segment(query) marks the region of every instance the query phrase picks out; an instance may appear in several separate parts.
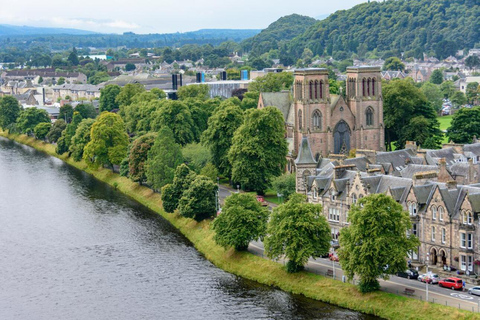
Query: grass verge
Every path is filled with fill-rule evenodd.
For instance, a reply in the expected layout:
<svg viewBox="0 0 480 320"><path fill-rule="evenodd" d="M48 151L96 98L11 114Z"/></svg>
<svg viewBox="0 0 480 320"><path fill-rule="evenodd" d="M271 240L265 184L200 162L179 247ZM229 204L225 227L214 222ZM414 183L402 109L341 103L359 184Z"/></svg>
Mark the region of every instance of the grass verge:
<svg viewBox="0 0 480 320"><path fill-rule="evenodd" d="M364 294L359 293L355 286L307 272L301 272L297 274L288 274L282 265L245 252L226 251L215 243L213 239L214 234L210 227L210 221L205 221L198 223L191 219L184 218L177 214L170 214L163 212L160 195L148 188L140 185L107 169L92 170L88 168L85 162L74 162L71 158L56 155L54 146L24 135L10 135L0 130L0 136L22 143L61 159L73 166L89 173L98 179L116 187L120 191L161 215L184 234L204 256L218 267L226 271L263 284L277 287L285 291L295 293L353 310L374 315L388 319L480 319L480 315L470 312L436 304L428 303L405 297L383 292Z"/></svg>

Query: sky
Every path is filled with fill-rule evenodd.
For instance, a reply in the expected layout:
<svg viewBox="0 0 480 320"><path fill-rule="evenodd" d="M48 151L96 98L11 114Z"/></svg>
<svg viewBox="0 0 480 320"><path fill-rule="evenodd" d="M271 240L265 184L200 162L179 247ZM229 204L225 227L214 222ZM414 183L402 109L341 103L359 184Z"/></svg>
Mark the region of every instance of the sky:
<svg viewBox="0 0 480 320"><path fill-rule="evenodd" d="M295 13L316 18L330 14L338 10L348 9L367 0L344 0L340 1L322 0L297 0L293 1L277 0L244 0L240 1L224 0L161 0L157 1L149 0L81 0L41 0L24 0L16 6L13 1L7 6L0 6L0 24L23 25L41 27L55 27L80 29L104 33L121 33L129 31L141 34L148 33L168 33L194 31L201 29L264 29L271 23L283 16Z"/></svg>

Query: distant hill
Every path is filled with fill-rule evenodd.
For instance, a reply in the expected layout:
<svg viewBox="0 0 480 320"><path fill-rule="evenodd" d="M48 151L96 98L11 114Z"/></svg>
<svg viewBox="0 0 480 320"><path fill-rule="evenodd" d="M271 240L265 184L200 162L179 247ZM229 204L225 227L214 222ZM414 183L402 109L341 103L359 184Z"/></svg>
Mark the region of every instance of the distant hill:
<svg viewBox="0 0 480 320"><path fill-rule="evenodd" d="M313 18L296 14L292 14L281 18L271 24L265 29L260 32L260 33L249 39L244 40L241 44L244 51L250 52L255 55L258 55L269 51L272 49L278 49L284 43L305 32L306 29L316 23L318 21Z"/></svg>
<svg viewBox="0 0 480 320"><path fill-rule="evenodd" d="M51 50L66 50L75 47L85 48L85 47L108 48L113 48L123 46L130 48L144 48L174 46L178 47L187 44L194 44L203 45L205 44L218 45L223 42L228 41L240 42L245 39L252 37L262 31L258 29L203 29L195 31L180 33L150 34L136 34L132 32L126 32L123 34L108 34L92 33L86 34L76 33L56 33L42 34L34 33L34 30L43 29L45 28L21 27L17 28L32 28L32 33L28 34L15 33L10 29L10 34L4 34L0 24L0 47L5 46L27 49L33 46L43 45ZM74 30L76 29L53 29L56 30ZM78 32L82 30L76 30Z"/></svg>
<svg viewBox="0 0 480 320"><path fill-rule="evenodd" d="M84 35L97 34L94 32L83 30L67 28L46 28L42 27L20 26L10 25L4 24L0 24L0 36L35 35L52 35L59 34L80 35Z"/></svg>
<svg viewBox="0 0 480 320"><path fill-rule="evenodd" d="M350 57L353 52L361 56L369 51L390 52L398 56L402 51L407 56L420 58L425 52L442 59L455 54L456 49L473 48L476 43L480 43L480 0L389 0L381 2L374 1L362 3L348 10L338 11L321 21L309 27L305 32L294 39L289 44L289 54L294 58L299 58L306 47L310 48L315 55L332 55L337 58L342 59Z"/></svg>

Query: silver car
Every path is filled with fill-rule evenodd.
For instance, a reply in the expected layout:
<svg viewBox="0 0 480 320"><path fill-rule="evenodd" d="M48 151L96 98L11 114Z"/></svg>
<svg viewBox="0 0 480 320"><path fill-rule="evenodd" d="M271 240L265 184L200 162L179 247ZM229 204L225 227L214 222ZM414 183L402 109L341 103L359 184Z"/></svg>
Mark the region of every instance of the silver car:
<svg viewBox="0 0 480 320"><path fill-rule="evenodd" d="M473 287L469 289L468 288L468 293L472 295L476 295L480 296L480 286L476 286L474 287Z"/></svg>

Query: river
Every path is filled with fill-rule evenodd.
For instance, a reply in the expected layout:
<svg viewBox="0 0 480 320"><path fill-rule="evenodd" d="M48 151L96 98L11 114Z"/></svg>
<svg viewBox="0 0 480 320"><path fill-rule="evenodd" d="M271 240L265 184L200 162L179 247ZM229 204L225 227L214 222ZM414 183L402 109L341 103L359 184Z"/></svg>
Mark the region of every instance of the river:
<svg viewBox="0 0 480 320"><path fill-rule="evenodd" d="M217 268L204 258L180 233L161 217L87 174L67 165L60 160L46 155L31 148L0 138L0 319L36 319L229 319L377 319L371 317L291 294L234 276Z"/></svg>

